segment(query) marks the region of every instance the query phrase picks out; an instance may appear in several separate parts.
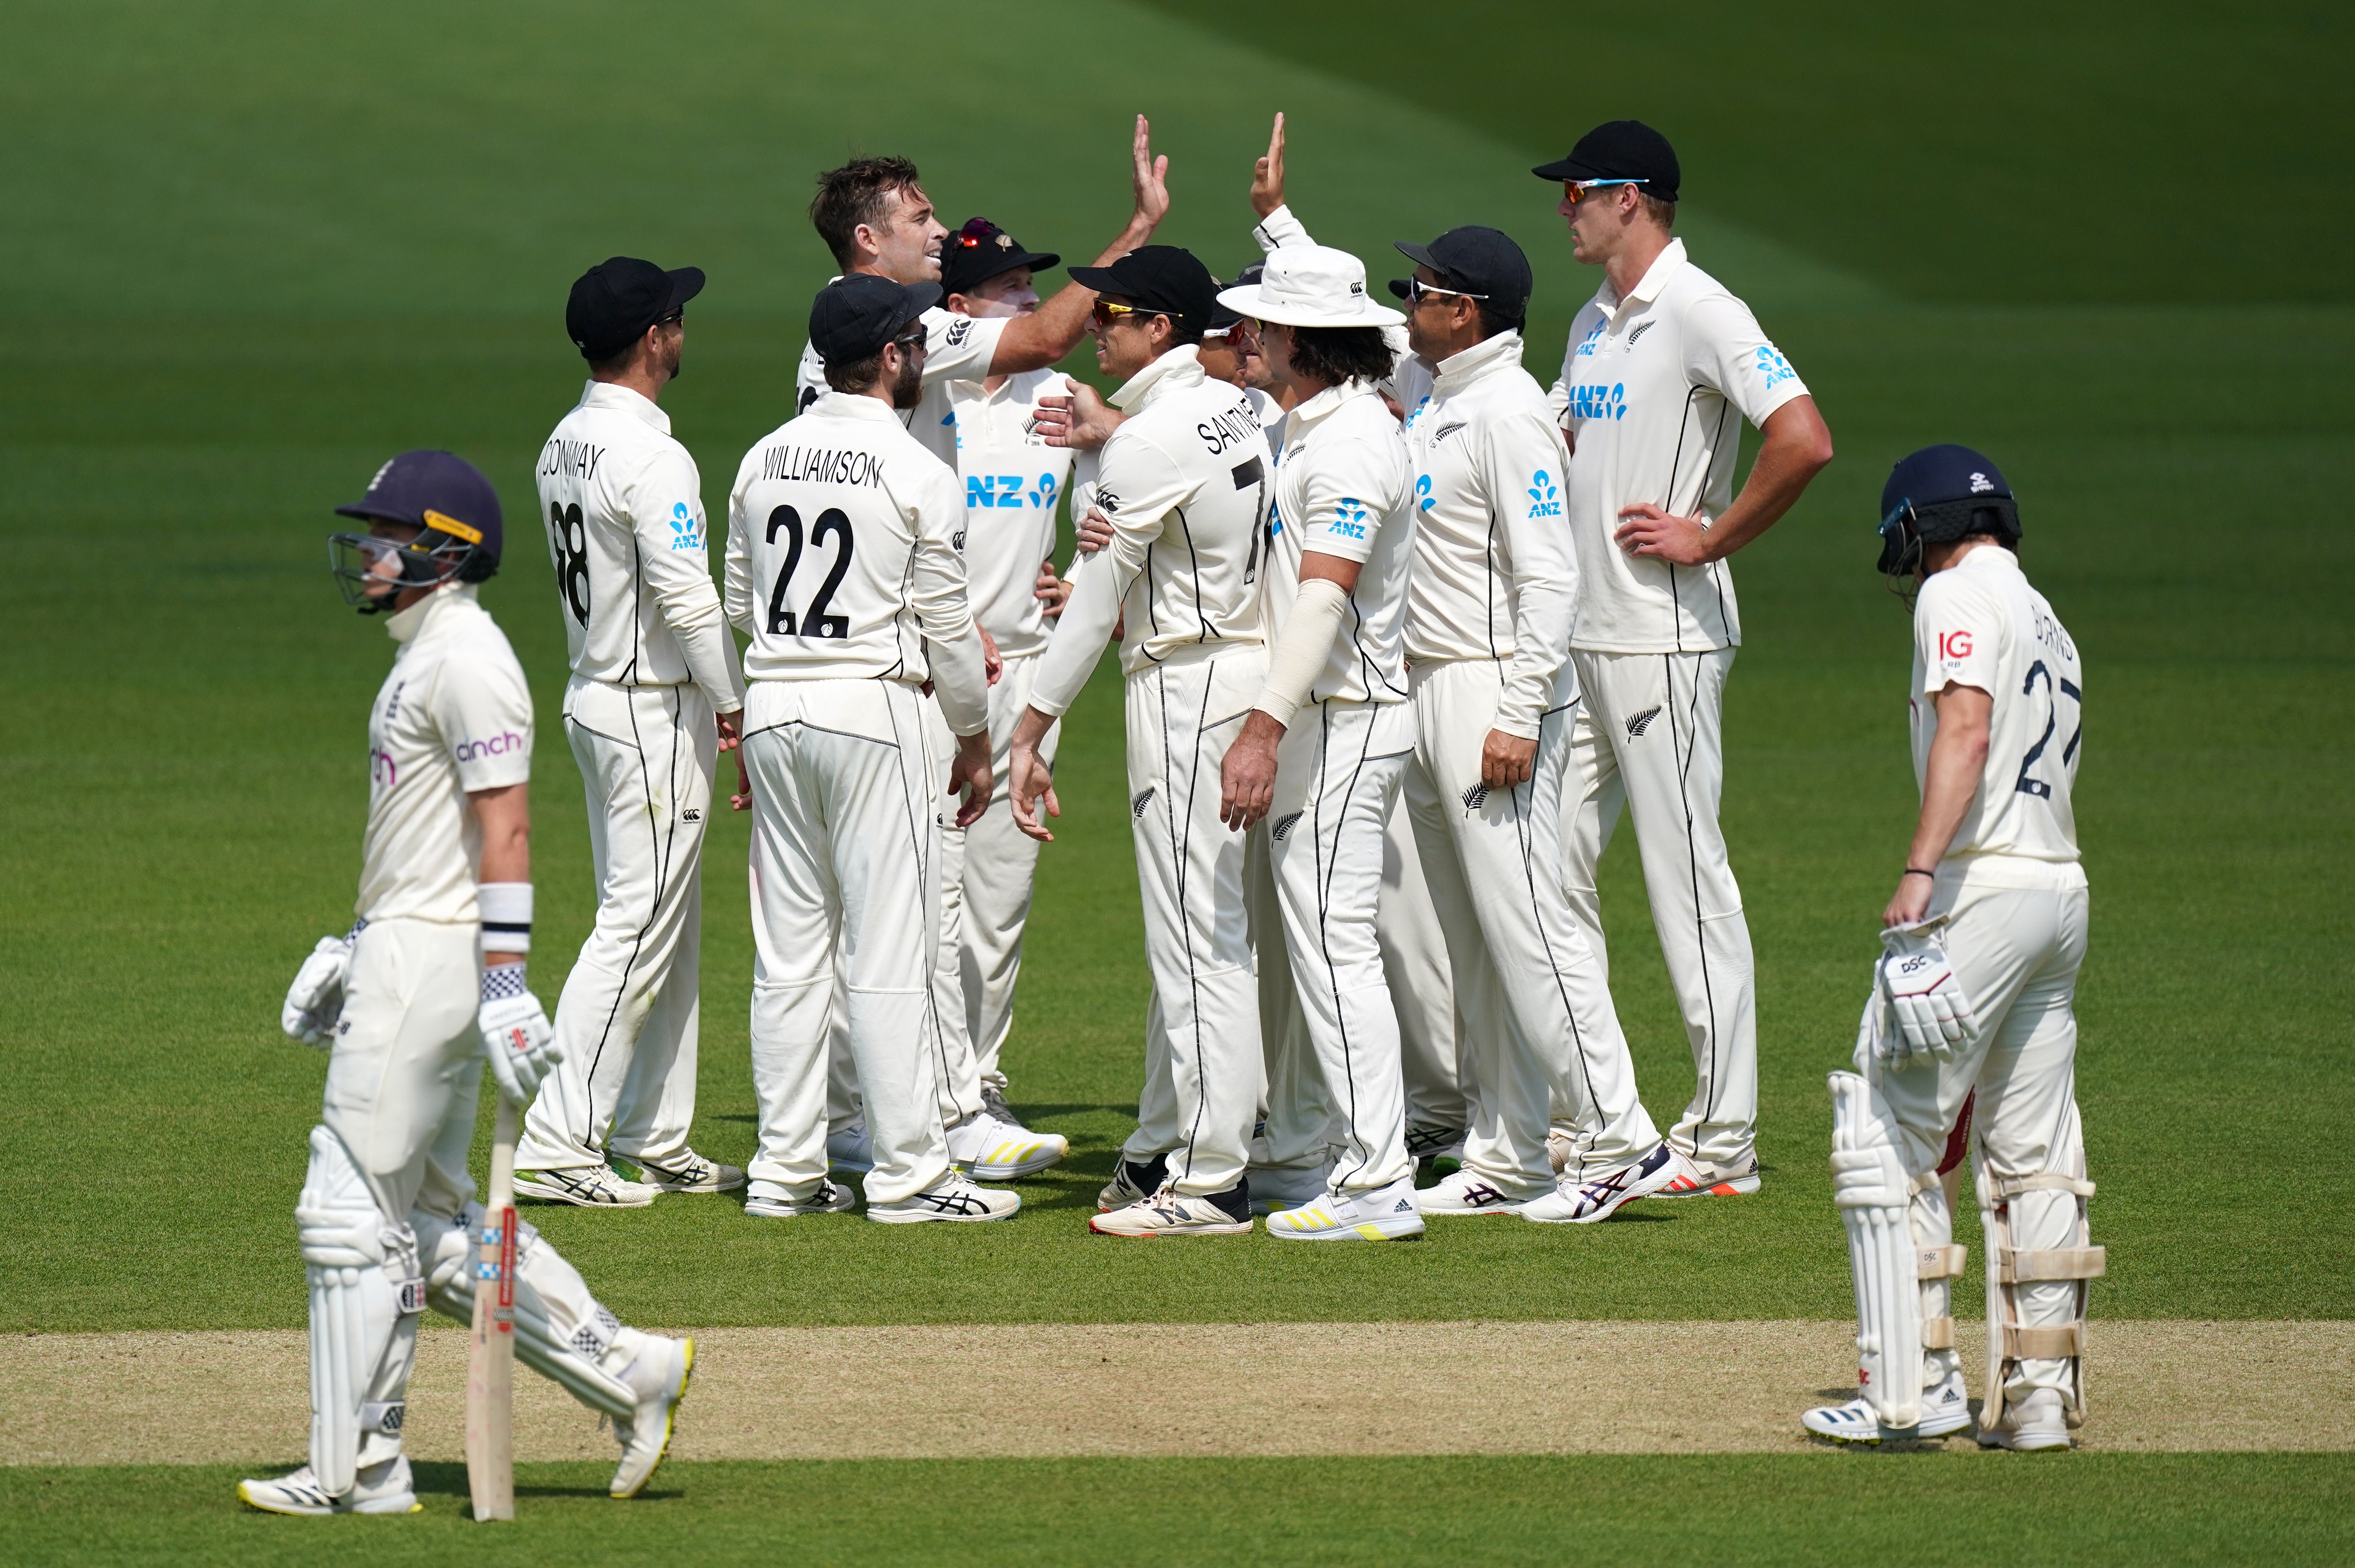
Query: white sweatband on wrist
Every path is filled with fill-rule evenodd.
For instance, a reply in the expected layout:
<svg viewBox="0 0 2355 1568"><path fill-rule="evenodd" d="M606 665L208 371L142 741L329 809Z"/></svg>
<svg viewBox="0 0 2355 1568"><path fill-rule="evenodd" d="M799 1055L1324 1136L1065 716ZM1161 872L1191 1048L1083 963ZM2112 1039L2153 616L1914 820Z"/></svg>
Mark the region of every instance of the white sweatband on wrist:
<svg viewBox="0 0 2355 1568"><path fill-rule="evenodd" d="M1297 598L1270 657L1264 687L1254 707L1288 727L1299 706L1308 699L1317 679L1327 668L1348 606L1348 595L1337 583L1327 578L1311 577L1299 581Z"/></svg>
<svg viewBox="0 0 2355 1568"><path fill-rule="evenodd" d="M520 882L479 884L477 890L485 952L525 953L529 950L533 907L533 884Z"/></svg>
<svg viewBox="0 0 2355 1568"><path fill-rule="evenodd" d="M527 994L526 962L518 959L509 962L486 966L483 972L480 1001L485 1003Z"/></svg>

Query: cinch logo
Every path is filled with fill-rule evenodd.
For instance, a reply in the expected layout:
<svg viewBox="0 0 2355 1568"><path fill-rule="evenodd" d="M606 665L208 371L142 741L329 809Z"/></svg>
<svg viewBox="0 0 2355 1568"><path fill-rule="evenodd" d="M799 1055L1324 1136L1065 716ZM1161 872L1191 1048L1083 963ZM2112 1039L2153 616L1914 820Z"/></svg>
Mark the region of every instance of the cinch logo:
<svg viewBox="0 0 2355 1568"><path fill-rule="evenodd" d="M1368 513L1364 505L1354 499L1345 498L1337 503L1335 518L1327 527L1330 534L1361 541L1367 537Z"/></svg>
<svg viewBox="0 0 2355 1568"><path fill-rule="evenodd" d="M1770 389L1784 380L1796 378L1796 372L1779 352L1772 344L1764 344L1755 350L1756 368L1764 379L1764 387Z"/></svg>
<svg viewBox="0 0 2355 1568"><path fill-rule="evenodd" d="M1607 387L1601 384L1580 384L1569 388L1569 417L1580 419L1621 419L1626 412L1624 382Z"/></svg>
<svg viewBox="0 0 2355 1568"><path fill-rule="evenodd" d="M1435 503L1435 499L1433 495L1433 482L1429 474L1418 476L1415 486L1418 512L1428 512Z"/></svg>
<svg viewBox="0 0 2355 1568"><path fill-rule="evenodd" d="M1582 339L1574 352L1573 357L1591 356L1596 353L1598 341L1605 331L1607 323L1599 318Z"/></svg>
<svg viewBox="0 0 2355 1568"><path fill-rule="evenodd" d="M454 758L461 763L488 757L504 755L514 750L520 750L524 744L523 738L512 732L505 732L497 736L480 740L469 737L461 741L454 750Z"/></svg>
<svg viewBox="0 0 2355 1568"><path fill-rule="evenodd" d="M370 773L372 784L389 789L397 785L398 774L397 765L389 753L380 749L370 749Z"/></svg>
<svg viewBox="0 0 2355 1568"><path fill-rule="evenodd" d="M1939 652L1942 661L1952 662L1968 658L1973 652L1973 635L1966 630L1939 634Z"/></svg>
<svg viewBox="0 0 2355 1568"><path fill-rule="evenodd" d="M697 520L685 502L675 503L669 522L674 533L671 547L675 550L702 549L704 541Z"/></svg>
<svg viewBox="0 0 2355 1568"><path fill-rule="evenodd" d="M1562 514L1559 493L1547 470L1538 470L1533 475L1532 483L1528 493L1531 499L1531 504L1528 516L1532 519L1543 517L1560 517Z"/></svg>

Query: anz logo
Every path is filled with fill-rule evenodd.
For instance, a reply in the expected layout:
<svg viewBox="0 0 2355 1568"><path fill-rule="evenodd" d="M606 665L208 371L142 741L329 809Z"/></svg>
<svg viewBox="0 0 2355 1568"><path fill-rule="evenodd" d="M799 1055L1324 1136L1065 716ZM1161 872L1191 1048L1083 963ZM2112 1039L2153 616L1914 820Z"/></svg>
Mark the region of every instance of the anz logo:
<svg viewBox="0 0 2355 1568"><path fill-rule="evenodd" d="M1033 483L1021 475L967 475L966 504L970 508L1052 508L1059 494L1059 483L1055 475L1042 472Z"/></svg>
<svg viewBox="0 0 2355 1568"><path fill-rule="evenodd" d="M1763 387L1769 390L1783 381L1796 378L1796 372L1781 354L1772 344L1762 344L1754 352L1756 370L1763 378Z"/></svg>
<svg viewBox="0 0 2355 1568"><path fill-rule="evenodd" d="M1599 383L1577 385L1569 387L1569 417L1583 420L1593 419L1617 420L1623 418L1626 411L1624 383L1604 386Z"/></svg>
<svg viewBox="0 0 2355 1568"><path fill-rule="evenodd" d="M1580 343L1573 355L1572 358L1591 356L1596 353L1599 342L1608 324L1606 321L1599 318Z"/></svg>
<svg viewBox="0 0 2355 1568"><path fill-rule="evenodd" d="M1533 474L1532 483L1528 492L1532 503L1528 514L1530 519L1562 516L1562 509L1559 493L1548 471L1540 469Z"/></svg>
<svg viewBox="0 0 2355 1568"><path fill-rule="evenodd" d="M1407 416L1405 422L1407 428L1412 429L1415 423L1429 408L1431 400L1427 394Z"/></svg>
<svg viewBox="0 0 2355 1568"><path fill-rule="evenodd" d="M1327 530L1332 535L1355 540L1364 540L1368 535L1368 513L1363 503L1354 499L1345 498L1337 503L1336 513Z"/></svg>
<svg viewBox="0 0 2355 1568"><path fill-rule="evenodd" d="M698 550L704 547L703 535L698 521L685 502L675 503L669 521L673 533L670 547L675 551Z"/></svg>
<svg viewBox="0 0 2355 1568"><path fill-rule="evenodd" d="M1415 486L1418 514L1430 512L1435 503L1435 498L1433 493L1433 482L1430 474L1417 476Z"/></svg>

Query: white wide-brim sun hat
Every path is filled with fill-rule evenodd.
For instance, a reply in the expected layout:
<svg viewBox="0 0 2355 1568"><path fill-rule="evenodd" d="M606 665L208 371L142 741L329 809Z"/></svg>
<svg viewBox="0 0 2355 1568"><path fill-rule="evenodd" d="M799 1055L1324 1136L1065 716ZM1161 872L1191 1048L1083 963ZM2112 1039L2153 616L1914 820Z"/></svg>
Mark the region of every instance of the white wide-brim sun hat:
<svg viewBox="0 0 2355 1568"><path fill-rule="evenodd" d="M1406 319L1402 313L1375 302L1368 295L1364 265L1350 253L1320 246L1282 247L1268 255L1259 284L1225 290L1218 295L1220 304L1252 319L1300 327L1378 327L1399 324Z"/></svg>

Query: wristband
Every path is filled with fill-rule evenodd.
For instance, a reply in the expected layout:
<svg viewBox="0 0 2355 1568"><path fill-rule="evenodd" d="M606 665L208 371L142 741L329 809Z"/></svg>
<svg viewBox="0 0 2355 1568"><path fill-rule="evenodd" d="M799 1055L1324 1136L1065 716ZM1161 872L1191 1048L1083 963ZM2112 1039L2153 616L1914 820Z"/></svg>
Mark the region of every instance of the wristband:
<svg viewBox="0 0 2355 1568"><path fill-rule="evenodd" d="M1902 875L1901 880L1903 875L1918 875L1934 879L1934 872L1907 866Z"/></svg>
<svg viewBox="0 0 2355 1568"><path fill-rule="evenodd" d="M479 884L478 898L485 951L525 953L529 949L533 906L533 885L526 881Z"/></svg>
<svg viewBox="0 0 2355 1568"><path fill-rule="evenodd" d="M485 1005L496 1001L527 994L526 964L522 959L486 967L483 972L480 999Z"/></svg>

